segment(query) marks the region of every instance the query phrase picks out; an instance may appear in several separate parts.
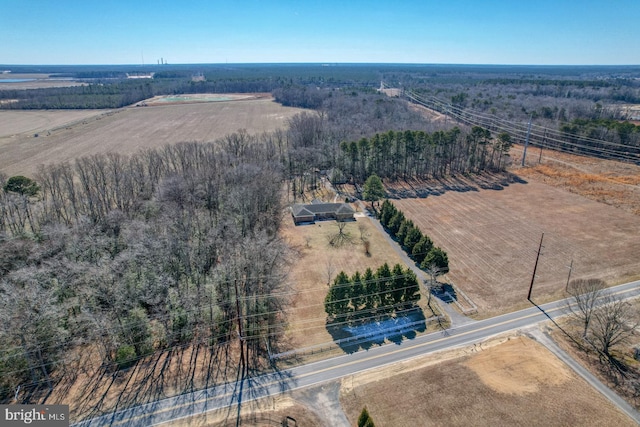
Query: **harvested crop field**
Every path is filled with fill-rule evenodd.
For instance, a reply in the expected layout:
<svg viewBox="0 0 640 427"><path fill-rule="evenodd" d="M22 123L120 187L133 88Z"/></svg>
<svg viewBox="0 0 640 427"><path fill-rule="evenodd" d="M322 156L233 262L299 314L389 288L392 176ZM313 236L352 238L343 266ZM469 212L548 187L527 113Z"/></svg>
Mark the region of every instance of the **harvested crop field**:
<svg viewBox="0 0 640 427"><path fill-rule="evenodd" d="M285 127L288 118L304 110L280 106L268 97L238 101L174 104L161 106L124 108L101 113L82 119L73 111L65 111L69 118L66 122L58 116L51 125L38 126L39 134L36 138L32 129L19 134L14 134L2 125L0 141L0 171L10 175L33 175L39 164L69 161L77 157L113 151L123 154L129 154L144 148L160 147L166 144L187 141L212 141L242 129L251 134L266 132ZM11 112L15 121L20 113L33 114L29 111Z"/></svg>
<svg viewBox="0 0 640 427"><path fill-rule="evenodd" d="M340 399L344 411L351 423L355 422L365 404L376 425L410 426L531 425L631 426L635 424L542 346L529 338L518 336L498 339L453 353L427 358L416 359L386 368L357 375L344 380Z"/></svg>
<svg viewBox="0 0 640 427"><path fill-rule="evenodd" d="M29 134L55 132L58 128L72 126L76 123L80 123L85 120L90 120L103 114L106 110L0 110L0 138L17 137L21 134Z"/></svg>
<svg viewBox="0 0 640 427"><path fill-rule="evenodd" d="M394 204L439 246L448 251L451 271L444 278L459 287L477 304L480 318L528 306L527 294L541 237L544 232L543 249L539 261L532 298L536 303L563 297L570 266L572 262L571 278L601 277L612 285L640 275L640 267L637 256L640 252L640 219L635 215L543 183L515 178L503 185L483 185L459 178L430 184L419 184L427 197L393 200ZM414 194L417 183L395 185L395 193L406 194L410 186Z"/></svg>

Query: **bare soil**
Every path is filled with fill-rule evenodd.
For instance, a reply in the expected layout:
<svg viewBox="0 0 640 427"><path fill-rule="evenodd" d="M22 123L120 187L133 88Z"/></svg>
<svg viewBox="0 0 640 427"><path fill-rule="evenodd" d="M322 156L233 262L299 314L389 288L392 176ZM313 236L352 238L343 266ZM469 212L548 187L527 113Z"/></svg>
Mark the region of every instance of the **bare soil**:
<svg viewBox="0 0 640 427"><path fill-rule="evenodd" d="M427 183L399 183L392 188L396 195L414 194L414 198L405 198L393 201L399 209L448 253L451 271L444 278L459 287L478 305L479 317L486 317L524 307L528 304L527 295L541 237L544 232L543 248L537 270L532 297L537 303L562 298L572 260L571 278L600 278L611 284L619 283L640 276L637 255L640 251L640 221L636 215L544 183L532 180L526 181L516 177L490 180L485 176L474 179L461 177Z"/></svg>
<svg viewBox="0 0 640 427"><path fill-rule="evenodd" d="M342 408L353 426L365 405L377 426L435 426L526 425L530 426L569 425L599 426L604 425L631 426L635 424L537 342L521 336L497 339L470 347L402 363L344 379L341 397Z"/></svg>
<svg viewBox="0 0 640 427"><path fill-rule="evenodd" d="M35 113L30 111L10 112L11 121L19 120L23 124L19 126L3 124L0 130L0 153L0 171L10 175L33 175L39 164L71 161L76 157L113 151L123 154L130 154L144 148L160 147L167 144L186 141L212 141L242 129L251 134L266 132L285 127L288 119L302 110L297 108L283 107L267 98L238 101L176 104L162 106L125 108L79 118L78 112L65 111L69 118L66 123L62 117L50 118L47 111L35 129L29 124L29 118L22 119L20 113L30 117ZM29 130L15 134L26 126ZM34 137L36 129L39 135Z"/></svg>

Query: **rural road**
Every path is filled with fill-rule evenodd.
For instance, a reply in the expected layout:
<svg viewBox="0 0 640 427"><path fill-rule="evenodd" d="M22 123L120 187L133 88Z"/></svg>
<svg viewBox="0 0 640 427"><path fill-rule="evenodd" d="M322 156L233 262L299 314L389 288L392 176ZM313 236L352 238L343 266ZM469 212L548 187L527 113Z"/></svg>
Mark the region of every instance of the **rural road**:
<svg viewBox="0 0 640 427"><path fill-rule="evenodd" d="M244 402L297 389L313 386L342 378L357 373L447 349L477 343L495 335L519 329L561 316L565 314L566 300L562 300L475 322L468 323L439 332L423 335L411 340L406 340L398 344L390 344L351 354L336 357L261 376L223 385L138 406L75 424L80 427L112 425L141 426L150 426L190 416L212 410L229 407ZM614 294L624 298L640 297L640 280L607 289L603 294Z"/></svg>

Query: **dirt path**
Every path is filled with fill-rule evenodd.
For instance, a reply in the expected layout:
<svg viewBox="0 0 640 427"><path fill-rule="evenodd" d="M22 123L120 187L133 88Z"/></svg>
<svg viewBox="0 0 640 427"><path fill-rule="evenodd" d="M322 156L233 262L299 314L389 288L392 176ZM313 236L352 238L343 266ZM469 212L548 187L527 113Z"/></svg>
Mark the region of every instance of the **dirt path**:
<svg viewBox="0 0 640 427"><path fill-rule="evenodd" d="M342 426L349 427L350 424L344 413L339 400L341 385L339 381L322 384L314 387L302 389L299 395L295 396L296 400L303 403L325 422L322 426L331 427L340 427Z"/></svg>

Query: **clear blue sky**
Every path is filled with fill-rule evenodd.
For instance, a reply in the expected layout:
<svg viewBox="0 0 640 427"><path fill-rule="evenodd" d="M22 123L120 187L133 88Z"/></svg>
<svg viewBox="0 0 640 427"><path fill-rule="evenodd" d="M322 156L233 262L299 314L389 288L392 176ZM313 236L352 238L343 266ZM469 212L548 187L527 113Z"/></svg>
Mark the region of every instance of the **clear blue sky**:
<svg viewBox="0 0 640 427"><path fill-rule="evenodd" d="M346 0L300 1L284 0L227 0L223 1L179 0L0 0L0 64L127 64L154 63L161 57L170 63L215 63L330 62L502 64L604 64L640 64L640 0L412 0L408 1Z"/></svg>

